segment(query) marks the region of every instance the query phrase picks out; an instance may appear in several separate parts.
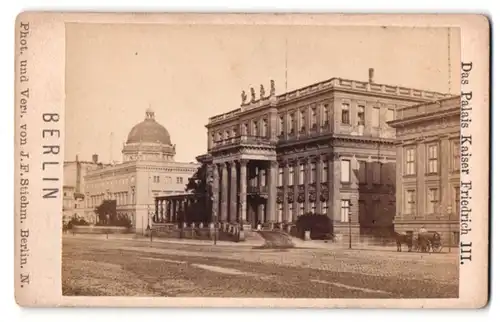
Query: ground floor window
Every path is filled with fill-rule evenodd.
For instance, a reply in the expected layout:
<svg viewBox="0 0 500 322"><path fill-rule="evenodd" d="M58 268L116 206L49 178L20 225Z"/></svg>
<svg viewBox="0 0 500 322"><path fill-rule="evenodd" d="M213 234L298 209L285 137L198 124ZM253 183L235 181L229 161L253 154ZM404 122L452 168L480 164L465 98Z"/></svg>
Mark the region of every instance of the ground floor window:
<svg viewBox="0 0 500 322"><path fill-rule="evenodd" d="M283 205L284 204L280 203L278 205L278 220L281 222L283 219Z"/></svg>
<svg viewBox="0 0 500 322"><path fill-rule="evenodd" d="M341 200L341 222L348 222L349 220L350 202L349 200Z"/></svg>
<svg viewBox="0 0 500 322"><path fill-rule="evenodd" d="M324 201L323 203L322 201L321 209L321 213L325 215L328 213L328 205L326 201Z"/></svg>
<svg viewBox="0 0 500 322"><path fill-rule="evenodd" d="M293 217L293 202L289 202L291 203L288 203L288 220L291 220Z"/></svg>

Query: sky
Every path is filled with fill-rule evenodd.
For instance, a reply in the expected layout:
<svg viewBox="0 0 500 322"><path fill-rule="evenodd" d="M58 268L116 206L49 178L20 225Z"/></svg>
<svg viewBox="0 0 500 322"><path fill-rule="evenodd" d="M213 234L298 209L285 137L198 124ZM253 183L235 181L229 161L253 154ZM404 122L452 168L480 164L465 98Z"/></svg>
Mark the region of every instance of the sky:
<svg viewBox="0 0 500 322"><path fill-rule="evenodd" d="M241 91L254 87L258 94L261 83L268 93L270 79L274 80L278 94L334 77L368 81L368 68L375 68L375 83L395 85L455 94L460 92L460 46L459 31L452 28L448 44L448 30L444 28L421 28L325 26L206 25L116 24L75 24L66 24L66 59L65 160L74 160L77 153L80 160L89 160L95 152L103 162L121 161L121 150L131 128L144 119L147 107L154 109L157 121L169 130L172 143L176 145L176 161L193 162L196 156L206 152L207 138L206 126L209 117L238 108L241 102Z"/></svg>

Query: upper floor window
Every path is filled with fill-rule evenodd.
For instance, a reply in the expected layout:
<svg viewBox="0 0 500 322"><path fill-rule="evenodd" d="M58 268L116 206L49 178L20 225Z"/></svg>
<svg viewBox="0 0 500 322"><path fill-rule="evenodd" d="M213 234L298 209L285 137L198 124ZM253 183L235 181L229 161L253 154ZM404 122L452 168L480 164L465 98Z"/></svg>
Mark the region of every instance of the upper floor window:
<svg viewBox="0 0 500 322"><path fill-rule="evenodd" d="M227 139L225 140L229 139L229 132L230 131L226 130L224 135L224 139Z"/></svg>
<svg viewBox="0 0 500 322"><path fill-rule="evenodd" d="M429 190L428 188L427 208L427 213L437 213L438 211L439 199L438 188L430 188Z"/></svg>
<svg viewBox="0 0 500 322"><path fill-rule="evenodd" d="M283 167L279 167L278 184L278 186L283 186L283 181L284 169Z"/></svg>
<svg viewBox="0 0 500 322"><path fill-rule="evenodd" d="M301 132L305 130L305 115L304 111L300 111L299 114L299 127Z"/></svg>
<svg viewBox="0 0 500 322"><path fill-rule="evenodd" d="M350 200L346 199L342 199L344 200L341 200L341 222L347 222L349 221L350 205Z"/></svg>
<svg viewBox="0 0 500 322"><path fill-rule="evenodd" d="M461 156L460 145L459 141L453 141L451 142L452 146L452 171L460 171L460 160Z"/></svg>
<svg viewBox="0 0 500 322"><path fill-rule="evenodd" d="M284 134L284 119L283 115L280 115L279 117L278 132L280 136Z"/></svg>
<svg viewBox="0 0 500 322"><path fill-rule="evenodd" d="M345 183L349 183L350 181L350 175L351 167L350 160L341 160L341 182Z"/></svg>
<svg viewBox="0 0 500 322"><path fill-rule="evenodd" d="M315 162L310 164L310 170L309 183L312 184L316 182L316 173L317 169L316 164Z"/></svg>
<svg viewBox="0 0 500 322"><path fill-rule="evenodd" d="M330 105L326 104L324 105L323 106L323 126L325 126L329 124L329 106Z"/></svg>
<svg viewBox="0 0 500 322"><path fill-rule="evenodd" d="M326 163L324 160L323 164L322 177L322 181L323 183L328 182L328 173L329 175L328 168L328 164L327 160Z"/></svg>
<svg viewBox="0 0 500 322"><path fill-rule="evenodd" d="M262 122L262 136L267 137L268 133L267 135L268 129L268 124L267 119L263 119Z"/></svg>
<svg viewBox="0 0 500 322"><path fill-rule="evenodd" d="M315 129L317 126L317 109L316 107L312 107L311 110L311 118L310 122L311 126L311 129Z"/></svg>
<svg viewBox="0 0 500 322"><path fill-rule="evenodd" d="M388 109L386 113L386 121L389 122L393 120L394 120L394 109Z"/></svg>
<svg viewBox="0 0 500 322"><path fill-rule="evenodd" d="M378 107L374 107L372 110L372 127L378 128L379 126L380 128L380 108Z"/></svg>
<svg viewBox="0 0 500 322"><path fill-rule="evenodd" d="M295 123L294 114L293 112L288 115L288 133L293 134L295 131Z"/></svg>
<svg viewBox="0 0 500 322"><path fill-rule="evenodd" d="M414 175L416 174L415 161L415 148L413 147L407 147L405 153L405 164L406 166L405 171L405 175Z"/></svg>
<svg viewBox="0 0 500 322"><path fill-rule="evenodd" d="M427 146L428 156L428 173L429 173L433 174L438 173L438 145L436 144L431 144Z"/></svg>
<svg viewBox="0 0 500 322"><path fill-rule="evenodd" d="M289 165L288 170L288 185L294 185L294 169L295 169L293 165Z"/></svg>
<svg viewBox="0 0 500 322"><path fill-rule="evenodd" d="M243 123L242 126L242 135L248 135L248 125L247 123Z"/></svg>
<svg viewBox="0 0 500 322"><path fill-rule="evenodd" d="M363 126L365 125L365 106L361 105L359 105L358 108L358 125Z"/></svg>
<svg viewBox="0 0 500 322"><path fill-rule="evenodd" d="M259 121L253 121L252 124L253 124L252 135L257 136L259 135L258 122Z"/></svg>
<svg viewBox="0 0 500 322"><path fill-rule="evenodd" d="M176 178L177 182L176 180L177 184L182 184L183 182L183 177L178 177Z"/></svg>
<svg viewBox="0 0 500 322"><path fill-rule="evenodd" d="M342 111L341 118L342 124L350 124L349 109L349 104L347 103L342 103Z"/></svg>
<svg viewBox="0 0 500 322"><path fill-rule="evenodd" d="M299 169L299 183L300 185L304 184L304 176L305 166L304 164L300 164Z"/></svg>
<svg viewBox="0 0 500 322"><path fill-rule="evenodd" d="M234 128L232 130L232 136L233 138L237 136L237 130L238 129Z"/></svg>

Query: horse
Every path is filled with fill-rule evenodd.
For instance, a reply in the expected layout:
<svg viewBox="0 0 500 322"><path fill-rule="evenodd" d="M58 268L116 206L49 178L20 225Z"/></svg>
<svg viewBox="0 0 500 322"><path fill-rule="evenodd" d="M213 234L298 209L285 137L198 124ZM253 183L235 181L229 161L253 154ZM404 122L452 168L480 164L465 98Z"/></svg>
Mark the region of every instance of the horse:
<svg viewBox="0 0 500 322"><path fill-rule="evenodd" d="M396 232L395 233L394 231L393 236L396 242L397 248L397 252L401 252L402 251L401 247L402 243L406 244L408 247L408 252L411 252L412 250L413 242L412 237L411 235L403 234Z"/></svg>

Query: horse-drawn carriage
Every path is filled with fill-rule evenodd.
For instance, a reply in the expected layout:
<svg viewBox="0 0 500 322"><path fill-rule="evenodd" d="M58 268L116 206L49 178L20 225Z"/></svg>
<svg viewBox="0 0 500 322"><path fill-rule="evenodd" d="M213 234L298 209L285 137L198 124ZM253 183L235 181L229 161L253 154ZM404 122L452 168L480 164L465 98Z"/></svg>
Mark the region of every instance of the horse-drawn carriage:
<svg viewBox="0 0 500 322"><path fill-rule="evenodd" d="M430 231L428 232L418 233L414 241L413 246L416 251L425 252L430 252L431 250L434 252L440 252L442 248L441 237L439 233L435 231Z"/></svg>
<svg viewBox="0 0 500 322"><path fill-rule="evenodd" d="M395 238L397 246L397 251L400 252L402 244L407 244L409 252L413 251L428 252L432 251L435 252L440 252L442 248L441 237L439 233L435 231L431 231L429 232L421 232L417 234L407 234L395 233Z"/></svg>

